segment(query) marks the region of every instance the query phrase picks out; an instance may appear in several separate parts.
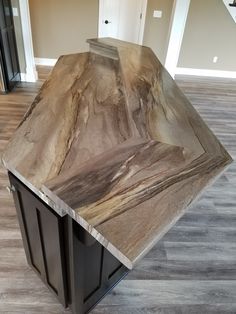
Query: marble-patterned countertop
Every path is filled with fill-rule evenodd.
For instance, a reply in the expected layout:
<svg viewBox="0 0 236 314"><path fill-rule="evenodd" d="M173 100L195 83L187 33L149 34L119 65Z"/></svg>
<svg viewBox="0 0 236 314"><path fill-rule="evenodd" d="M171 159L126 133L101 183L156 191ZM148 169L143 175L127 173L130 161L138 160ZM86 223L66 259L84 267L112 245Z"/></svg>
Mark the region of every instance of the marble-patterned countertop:
<svg viewBox="0 0 236 314"><path fill-rule="evenodd" d="M48 79L43 86L8 145L2 157L4 166L61 215L69 214L126 266L131 269L134 265L168 230L184 212L184 211L207 185L222 172L232 159L177 86L174 81L149 48L127 43L112 39L90 39L90 52L61 56Z"/></svg>

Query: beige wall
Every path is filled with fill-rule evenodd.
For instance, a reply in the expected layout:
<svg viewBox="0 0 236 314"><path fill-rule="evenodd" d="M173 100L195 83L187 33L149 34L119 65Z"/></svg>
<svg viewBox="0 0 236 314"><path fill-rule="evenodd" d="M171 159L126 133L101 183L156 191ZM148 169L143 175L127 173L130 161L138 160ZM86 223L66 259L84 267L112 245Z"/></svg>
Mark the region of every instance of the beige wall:
<svg viewBox="0 0 236 314"><path fill-rule="evenodd" d="M185 30L178 66L187 68L208 69L231 71L236 71L236 62L235 58L236 52L236 25L223 3L222 0L191 0L190 8ZM216 64L212 62L214 56L218 56L218 61Z"/></svg>
<svg viewBox="0 0 236 314"><path fill-rule="evenodd" d="M98 0L29 0L30 8L33 41L35 57L44 58L57 58L61 55L71 53L88 51L88 46L85 39L90 38L97 37L98 27Z"/></svg>
<svg viewBox="0 0 236 314"><path fill-rule="evenodd" d="M19 0L11 0L13 8L17 8L18 12L18 16L14 16L14 24L16 37L18 54L19 59L20 69L21 73L26 73L26 64L24 48L23 37L22 30L22 26L21 22L20 13Z"/></svg>
<svg viewBox="0 0 236 314"><path fill-rule="evenodd" d="M34 50L35 57L42 58L57 58L61 55L66 53L81 52L88 50L88 45L85 43L87 38L97 37L98 30L99 0L29 0L31 19ZM171 15L173 0L148 0L148 4L144 37L144 45L150 46L162 62L164 62L166 50L169 27L169 23ZM161 19L153 18L153 10L163 10L163 15Z"/></svg>
<svg viewBox="0 0 236 314"><path fill-rule="evenodd" d="M148 5L147 9L146 22L144 36L144 45L151 47L158 57L162 63L164 63L166 54L169 29L169 27L171 16L173 4L174 0L148 0ZM162 18L153 18L153 10L162 10Z"/></svg>
<svg viewBox="0 0 236 314"><path fill-rule="evenodd" d="M31 17L33 40L35 57L44 58L58 58L61 54L87 51L89 46L85 43L87 38L97 37L98 28L99 0L29 0ZM224 6L222 0L191 0L191 4L187 21L178 64L179 67L236 71L235 53L236 49L236 42L235 37L236 25ZM165 60L170 20L174 0L148 0L148 3L144 36L144 45L151 47L163 64ZM20 18L15 17L15 21L21 68L21 72L25 72L25 63L23 49L23 44ZM162 18L153 18L153 10L161 10L163 14ZM218 63L213 63L212 61L214 56L218 56ZM14 6L18 7L19 0L12 0Z"/></svg>

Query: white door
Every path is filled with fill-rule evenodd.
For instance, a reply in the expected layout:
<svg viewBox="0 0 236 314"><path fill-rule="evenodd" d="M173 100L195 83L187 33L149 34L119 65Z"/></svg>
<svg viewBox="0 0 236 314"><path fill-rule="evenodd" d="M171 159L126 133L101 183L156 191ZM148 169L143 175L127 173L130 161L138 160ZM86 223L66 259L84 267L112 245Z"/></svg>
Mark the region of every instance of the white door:
<svg viewBox="0 0 236 314"><path fill-rule="evenodd" d="M99 17L99 37L111 37L126 41L133 42L133 43L142 44L143 38L144 29L146 12L147 0L100 0Z"/></svg>

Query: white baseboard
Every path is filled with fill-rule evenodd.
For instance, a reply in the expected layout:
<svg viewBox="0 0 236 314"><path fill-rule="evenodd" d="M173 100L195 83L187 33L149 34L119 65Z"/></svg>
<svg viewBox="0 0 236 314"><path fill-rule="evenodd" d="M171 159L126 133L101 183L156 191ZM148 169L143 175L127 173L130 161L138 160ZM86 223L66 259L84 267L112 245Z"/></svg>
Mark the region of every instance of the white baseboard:
<svg viewBox="0 0 236 314"><path fill-rule="evenodd" d="M49 66L54 66L56 64L57 60L57 59L41 58L35 58L35 63L36 65Z"/></svg>
<svg viewBox="0 0 236 314"><path fill-rule="evenodd" d="M38 75L37 71L34 71L30 73L23 73L19 74L21 75L21 81L24 82L36 82L38 79Z"/></svg>
<svg viewBox="0 0 236 314"><path fill-rule="evenodd" d="M234 71L230 71L212 70L203 69L185 68L177 67L175 71L175 75L177 74L186 75L201 76L212 77L231 78L236 78L236 72Z"/></svg>

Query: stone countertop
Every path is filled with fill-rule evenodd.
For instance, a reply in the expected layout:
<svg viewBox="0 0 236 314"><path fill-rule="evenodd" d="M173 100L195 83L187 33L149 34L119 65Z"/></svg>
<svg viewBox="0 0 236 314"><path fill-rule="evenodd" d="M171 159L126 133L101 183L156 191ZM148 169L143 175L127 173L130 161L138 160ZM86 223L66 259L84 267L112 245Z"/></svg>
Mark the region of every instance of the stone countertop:
<svg viewBox="0 0 236 314"><path fill-rule="evenodd" d="M69 214L127 267L131 269L140 258L147 253L180 217L202 190L231 163L232 159L183 94L174 81L149 48L106 38L89 40L91 52L61 56L48 79L44 84L9 143L2 157L3 164L35 193L61 215Z"/></svg>

